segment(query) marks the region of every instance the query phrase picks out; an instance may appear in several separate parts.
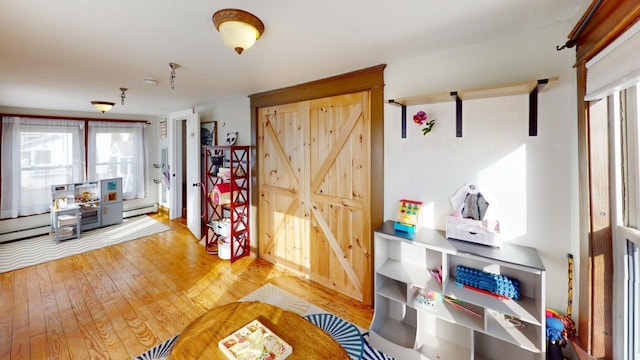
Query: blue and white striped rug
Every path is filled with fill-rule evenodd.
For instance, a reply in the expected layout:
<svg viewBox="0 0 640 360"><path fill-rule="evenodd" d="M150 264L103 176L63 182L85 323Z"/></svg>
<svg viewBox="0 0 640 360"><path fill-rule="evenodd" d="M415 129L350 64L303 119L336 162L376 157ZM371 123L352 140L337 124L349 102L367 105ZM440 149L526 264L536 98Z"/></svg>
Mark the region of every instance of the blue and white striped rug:
<svg viewBox="0 0 640 360"><path fill-rule="evenodd" d="M297 313L326 332L347 351L352 360L393 360L393 358L370 346L368 332L341 318L294 296L271 284L267 284L239 300L242 301L261 301ZM132 359L135 360L162 360L167 359L172 347L179 335L177 335Z"/></svg>
<svg viewBox="0 0 640 360"><path fill-rule="evenodd" d="M56 244L52 236L48 235L19 240L13 242L0 244L0 273L6 272L74 255L147 236L169 230L170 227L146 215L142 215L125 219L119 224L82 232L79 239L69 239Z"/></svg>

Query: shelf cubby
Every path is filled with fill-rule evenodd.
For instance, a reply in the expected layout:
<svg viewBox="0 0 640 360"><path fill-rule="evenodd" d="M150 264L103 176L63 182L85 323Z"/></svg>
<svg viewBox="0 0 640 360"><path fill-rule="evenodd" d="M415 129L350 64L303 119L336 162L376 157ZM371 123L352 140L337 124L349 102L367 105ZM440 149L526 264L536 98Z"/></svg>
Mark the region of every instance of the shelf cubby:
<svg viewBox="0 0 640 360"><path fill-rule="evenodd" d="M445 321L462 325L467 328L479 331L484 331L484 316L485 309L479 306L474 305L470 303L460 303L460 305L470 310L479 315L479 316L458 309L446 302L441 300L435 302L435 306L431 307L426 307L420 304L416 300L416 296L418 291L414 291L413 295L407 305L418 310L437 317Z"/></svg>
<svg viewBox="0 0 640 360"><path fill-rule="evenodd" d="M407 348L413 348L415 344L417 320L417 311L412 308L406 307L404 303L395 301L378 295L376 298L376 307L375 311L380 315L372 322L371 330L376 332L380 336L397 345Z"/></svg>
<svg viewBox="0 0 640 360"><path fill-rule="evenodd" d="M386 297L386 298L400 302L407 302L407 284L405 283L379 274L380 278L379 277L376 281L380 282L380 286L377 293L382 296Z"/></svg>
<svg viewBox="0 0 640 360"><path fill-rule="evenodd" d="M491 248L484 245L465 243L447 239L440 230L421 229L418 233L406 233L395 230L392 221L387 221L374 232L375 248L375 306L371 329L371 344L390 355L401 359L520 359L543 360L546 352L544 299L545 269L535 249L520 246L503 244L502 248ZM465 266L517 279L520 285L520 298L516 300L502 298L458 285L455 280L457 265ZM438 293L433 307L416 302L416 296L430 291ZM440 271L441 283L430 271L436 269ZM455 305L441 299L445 296L453 301Z"/></svg>
<svg viewBox="0 0 640 360"><path fill-rule="evenodd" d="M419 315L418 332L416 343L416 350L429 359L470 359L473 353L473 331L461 325L445 321L437 315L422 311Z"/></svg>

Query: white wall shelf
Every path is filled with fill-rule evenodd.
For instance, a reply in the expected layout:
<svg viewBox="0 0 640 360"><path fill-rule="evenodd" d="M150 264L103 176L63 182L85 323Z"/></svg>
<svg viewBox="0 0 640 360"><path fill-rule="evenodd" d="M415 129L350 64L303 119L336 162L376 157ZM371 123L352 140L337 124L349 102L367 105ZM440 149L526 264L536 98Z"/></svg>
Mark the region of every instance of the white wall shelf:
<svg viewBox="0 0 640 360"><path fill-rule="evenodd" d="M514 83L456 91L452 91L448 93L438 93L421 95L387 100L388 103L402 106L402 137L406 138L406 106L451 102L456 102L456 137L462 137L462 104L463 100L468 100L527 94L529 94L529 136L537 136L537 125L538 93L544 89L549 83L557 81L559 77L552 77L543 79L526 81Z"/></svg>
<svg viewBox="0 0 640 360"><path fill-rule="evenodd" d="M371 344L397 358L408 359L522 359L541 360L545 358L546 338L544 315L545 303L544 299L545 269L535 248L506 244L499 248L446 239L443 231L423 229L414 234L395 231L392 221L387 221L374 232L375 246L375 308L371 328ZM455 272L458 264L507 276L519 281L522 295L519 300L503 299L459 286L455 282ZM437 301L434 307L425 306L416 302L416 295L430 290L460 301L470 312L463 311L444 301ZM442 284L432 275L429 270L441 268Z"/></svg>

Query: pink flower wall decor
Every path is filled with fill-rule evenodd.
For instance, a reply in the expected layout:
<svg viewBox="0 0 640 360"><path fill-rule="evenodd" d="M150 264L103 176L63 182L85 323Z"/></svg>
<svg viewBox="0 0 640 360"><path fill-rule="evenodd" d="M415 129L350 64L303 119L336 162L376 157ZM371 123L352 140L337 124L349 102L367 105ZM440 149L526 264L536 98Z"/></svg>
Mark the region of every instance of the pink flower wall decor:
<svg viewBox="0 0 640 360"><path fill-rule="evenodd" d="M424 125L422 129L423 135L425 135L431 131L435 123L435 119L428 120L429 118L428 114L423 111L419 111L413 116L413 120L416 124L421 126Z"/></svg>

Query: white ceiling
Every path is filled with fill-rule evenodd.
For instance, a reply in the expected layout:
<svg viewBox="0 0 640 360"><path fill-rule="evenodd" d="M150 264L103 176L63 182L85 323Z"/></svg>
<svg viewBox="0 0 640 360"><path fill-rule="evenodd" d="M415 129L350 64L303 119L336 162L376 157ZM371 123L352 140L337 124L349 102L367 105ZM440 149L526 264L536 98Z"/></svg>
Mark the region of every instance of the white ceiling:
<svg viewBox="0 0 640 360"><path fill-rule="evenodd" d="M174 111L297 84L381 64L418 56L563 23L569 23L569 29L589 5L589 0L402 0L395 1L365 0L219 0L0 0L0 106L54 110L92 112L91 100L111 101L117 104L110 113L138 115L161 115ZM265 23L265 31L254 47L239 55L224 46L211 21L212 13L223 8L239 8L257 15ZM169 87L170 62L178 63L174 90ZM142 78L158 79L158 87L143 85ZM124 107L120 105L120 87L128 88ZM567 39L557 39L560 45Z"/></svg>

